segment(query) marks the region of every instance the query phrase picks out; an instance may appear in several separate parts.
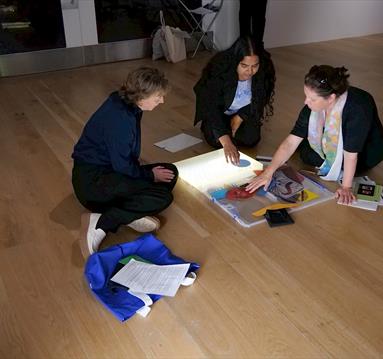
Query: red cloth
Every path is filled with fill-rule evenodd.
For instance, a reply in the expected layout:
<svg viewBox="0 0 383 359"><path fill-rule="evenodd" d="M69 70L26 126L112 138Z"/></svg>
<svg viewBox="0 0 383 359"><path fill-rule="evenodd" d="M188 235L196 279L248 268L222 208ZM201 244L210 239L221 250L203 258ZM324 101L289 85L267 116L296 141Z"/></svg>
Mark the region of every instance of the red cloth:
<svg viewBox="0 0 383 359"><path fill-rule="evenodd" d="M237 200L246 199L252 197L255 193L256 192L251 193L245 190L245 188L237 187L236 187L227 191L226 196L227 199L232 200Z"/></svg>

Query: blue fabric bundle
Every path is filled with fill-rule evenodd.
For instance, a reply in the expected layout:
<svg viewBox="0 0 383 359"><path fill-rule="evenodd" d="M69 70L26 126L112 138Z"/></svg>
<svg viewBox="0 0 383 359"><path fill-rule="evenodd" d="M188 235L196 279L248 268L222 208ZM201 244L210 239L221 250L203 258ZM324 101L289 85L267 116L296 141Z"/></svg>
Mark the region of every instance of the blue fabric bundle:
<svg viewBox="0 0 383 359"><path fill-rule="evenodd" d="M135 314L145 303L138 298L128 293L127 289L110 281L110 279L114 273L116 266L121 259L130 255L136 255L154 264L161 265L181 264L188 263L181 258L174 256L164 244L151 234L146 234L139 237L134 241L117 245L95 253L88 258L84 272L86 278L93 293L104 305L108 309L121 321L125 321ZM194 272L199 268L199 264L195 263L190 263L190 267L188 273ZM150 298L154 302L161 298L161 296L150 294Z"/></svg>

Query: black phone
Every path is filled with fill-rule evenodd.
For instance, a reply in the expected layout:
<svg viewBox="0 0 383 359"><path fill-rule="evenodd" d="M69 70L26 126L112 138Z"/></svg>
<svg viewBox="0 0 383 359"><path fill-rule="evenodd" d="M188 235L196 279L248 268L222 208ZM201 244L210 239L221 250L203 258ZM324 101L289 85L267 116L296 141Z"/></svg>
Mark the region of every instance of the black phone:
<svg viewBox="0 0 383 359"><path fill-rule="evenodd" d="M267 210L264 216L266 219L270 227L282 226L283 225L293 224L295 222L294 221L285 208L281 208L283 209L271 210Z"/></svg>

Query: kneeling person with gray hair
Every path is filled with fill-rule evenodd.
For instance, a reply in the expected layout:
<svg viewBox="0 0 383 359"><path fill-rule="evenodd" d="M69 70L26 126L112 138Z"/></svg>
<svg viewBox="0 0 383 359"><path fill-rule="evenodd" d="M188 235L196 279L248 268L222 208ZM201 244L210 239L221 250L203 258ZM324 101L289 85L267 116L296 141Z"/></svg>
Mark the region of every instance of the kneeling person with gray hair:
<svg viewBox="0 0 383 359"><path fill-rule="evenodd" d="M75 194L82 205L92 212L83 214L80 244L84 258L97 251L100 244L108 232L116 232L120 225L126 225L139 232L155 232L160 226L159 220L154 216L169 206L173 199L172 192L178 177L178 171L174 165L167 163L141 165L139 161L141 142L140 123L143 111L150 111L164 101L164 97L168 89L168 82L163 73L154 68L143 67L130 72L120 90L112 93L96 112L91 117L85 126L79 140L75 146L72 156L74 163L72 174L72 182Z"/></svg>

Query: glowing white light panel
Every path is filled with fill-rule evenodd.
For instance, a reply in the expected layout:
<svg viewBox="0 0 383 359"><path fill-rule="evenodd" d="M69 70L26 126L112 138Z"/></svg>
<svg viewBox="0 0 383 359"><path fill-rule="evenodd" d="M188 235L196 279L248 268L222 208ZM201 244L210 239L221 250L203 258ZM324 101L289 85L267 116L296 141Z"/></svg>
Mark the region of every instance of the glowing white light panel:
<svg viewBox="0 0 383 359"><path fill-rule="evenodd" d="M234 183L244 183L246 182L255 176L254 170L263 170L263 164L240 152L240 159L249 161L250 165L246 167L239 167L227 162L224 155L223 149L219 149L211 152L194 157L181 161L175 163L179 172L179 177L208 196L209 196L208 192L213 189L226 186L230 186Z"/></svg>

